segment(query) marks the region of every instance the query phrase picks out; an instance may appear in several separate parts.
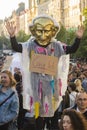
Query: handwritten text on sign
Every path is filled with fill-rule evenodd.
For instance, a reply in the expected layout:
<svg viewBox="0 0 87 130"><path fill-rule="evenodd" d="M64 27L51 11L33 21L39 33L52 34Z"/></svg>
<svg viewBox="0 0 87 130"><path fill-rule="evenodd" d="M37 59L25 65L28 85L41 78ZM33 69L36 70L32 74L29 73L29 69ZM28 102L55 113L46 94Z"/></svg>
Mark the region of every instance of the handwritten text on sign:
<svg viewBox="0 0 87 130"><path fill-rule="evenodd" d="M30 71L33 72L42 73L54 76L57 74L58 59L58 58L53 56L49 56L40 54L33 54L30 62Z"/></svg>

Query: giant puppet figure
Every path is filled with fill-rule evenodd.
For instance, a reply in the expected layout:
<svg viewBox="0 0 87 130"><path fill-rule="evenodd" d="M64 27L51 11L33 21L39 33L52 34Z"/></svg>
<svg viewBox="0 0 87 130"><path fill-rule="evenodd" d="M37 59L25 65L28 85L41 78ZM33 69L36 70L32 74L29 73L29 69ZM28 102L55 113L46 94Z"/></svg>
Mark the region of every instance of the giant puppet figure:
<svg viewBox="0 0 87 130"><path fill-rule="evenodd" d="M58 64L61 56L64 55L74 53L78 48L84 31L82 27L79 28L76 32L76 37L73 44L70 46L63 44L60 42L56 40L54 40L56 35L58 32L60 28L58 24L54 19L49 16L43 15L42 15L33 19L32 23L29 27L32 37L26 42L21 44L17 42L15 35L15 30L16 30L15 26L7 21L6 26L7 29L10 36L10 37L12 48L14 51L22 53L22 60L21 58L23 69L23 87L24 104L24 108L30 110L31 114L37 118L38 116L45 117L51 117L54 115L55 109L54 110L55 103L52 102L58 102L59 96L59 84L58 82L62 79L58 79ZM60 84L62 84L61 81Z"/></svg>

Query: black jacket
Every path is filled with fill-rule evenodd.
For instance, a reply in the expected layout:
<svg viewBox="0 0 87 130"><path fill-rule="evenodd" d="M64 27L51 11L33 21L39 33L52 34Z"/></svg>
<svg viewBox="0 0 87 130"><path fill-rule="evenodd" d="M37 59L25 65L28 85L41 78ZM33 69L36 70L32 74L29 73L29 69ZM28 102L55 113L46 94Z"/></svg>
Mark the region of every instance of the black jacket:
<svg viewBox="0 0 87 130"><path fill-rule="evenodd" d="M87 109L83 114L87 121ZM77 110L77 103L76 105L70 108L71 109Z"/></svg>

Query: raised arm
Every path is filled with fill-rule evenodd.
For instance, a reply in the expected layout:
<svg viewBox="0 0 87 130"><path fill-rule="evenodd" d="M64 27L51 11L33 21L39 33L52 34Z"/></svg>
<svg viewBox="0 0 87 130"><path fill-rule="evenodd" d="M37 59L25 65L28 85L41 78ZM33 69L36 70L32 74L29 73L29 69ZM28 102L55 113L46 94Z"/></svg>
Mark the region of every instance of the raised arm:
<svg viewBox="0 0 87 130"><path fill-rule="evenodd" d="M10 36L11 45L13 50L17 52L22 52L22 46L23 45L19 44L18 43L15 36L16 29L16 25L15 27L13 22L6 21L5 25L8 32Z"/></svg>
<svg viewBox="0 0 87 130"><path fill-rule="evenodd" d="M79 26L78 30L76 32L76 39L75 39L73 44L70 46L66 46L66 51L65 49L66 53L66 54L75 53L79 47L81 39L83 36L84 31L84 27L82 25L81 27Z"/></svg>

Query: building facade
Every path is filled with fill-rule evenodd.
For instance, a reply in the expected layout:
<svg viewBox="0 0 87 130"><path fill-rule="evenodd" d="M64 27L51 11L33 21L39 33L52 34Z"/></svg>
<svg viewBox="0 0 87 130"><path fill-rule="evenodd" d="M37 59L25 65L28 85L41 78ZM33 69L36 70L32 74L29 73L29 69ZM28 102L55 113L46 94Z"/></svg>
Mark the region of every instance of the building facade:
<svg viewBox="0 0 87 130"><path fill-rule="evenodd" d="M20 9L16 9L18 10L12 12L12 16L8 18L11 20L9 21L14 21L17 28L16 34L17 33L21 30L24 30L27 34L29 33L29 29L28 27L34 17L42 14L46 14L52 16L56 21L60 23L60 22L67 28L76 28L77 26L82 24L84 19L83 15L82 17L82 12L85 7L87 7L87 0L28 0L28 7L29 8L25 9L26 6L22 3L18 4L20 5ZM0 24L0 27L4 26L3 25L1 26ZM5 33L6 35L6 32Z"/></svg>

